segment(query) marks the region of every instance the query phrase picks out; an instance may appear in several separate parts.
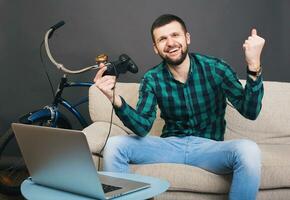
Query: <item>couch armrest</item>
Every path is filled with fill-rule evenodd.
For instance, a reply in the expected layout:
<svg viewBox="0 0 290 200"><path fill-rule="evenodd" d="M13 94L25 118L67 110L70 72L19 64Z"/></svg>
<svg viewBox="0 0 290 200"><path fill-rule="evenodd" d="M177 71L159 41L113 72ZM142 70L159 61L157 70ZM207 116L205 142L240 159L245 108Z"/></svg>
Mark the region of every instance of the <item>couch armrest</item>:
<svg viewBox="0 0 290 200"><path fill-rule="evenodd" d="M94 122L94 123L84 129L83 128L83 132L86 136L91 152L95 153L99 153L102 148L104 144L109 131L110 123L108 122ZM125 130L114 124L112 124L111 134L110 137L118 135L126 135L128 134Z"/></svg>

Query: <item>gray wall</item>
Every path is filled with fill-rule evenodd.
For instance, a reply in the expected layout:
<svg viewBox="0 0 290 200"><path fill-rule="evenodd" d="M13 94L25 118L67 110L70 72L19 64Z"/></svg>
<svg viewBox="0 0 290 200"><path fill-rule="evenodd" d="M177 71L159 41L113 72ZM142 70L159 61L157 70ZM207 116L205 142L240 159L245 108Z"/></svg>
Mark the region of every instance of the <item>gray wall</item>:
<svg viewBox="0 0 290 200"><path fill-rule="evenodd" d="M173 13L184 19L187 25L192 38L191 51L210 55L222 58L228 62L238 74L240 78L245 78L245 63L242 48L242 43L248 36L252 27L256 27L259 34L267 40L262 59L264 79L275 81L290 81L290 59L289 52L290 15L289 11L290 1L286 0L245 0L241 1L227 0L148 0L144 1L132 0L108 0L104 1L90 0L75 1L65 0L24 0L0 0L0 7L0 91L1 95L0 102L0 134L9 127L10 123L19 116L32 110L42 107L51 101L51 93L39 57L39 46L47 29L60 20L64 20L67 24L56 32L50 43L52 52L57 60L74 69L93 64L95 56L101 53L107 53L112 60L116 59L121 53L126 53L131 56L140 67L140 71L137 75L127 74L120 77L120 81L133 82L139 82L144 72L161 60L153 52L149 29L154 19L163 13ZM52 65L48 63L48 70L55 87L62 73L55 69ZM93 71L86 74L70 77L74 80L91 81L94 75ZM77 90L67 94L70 98L75 99L82 94L87 95L85 90ZM85 106L83 112L88 111Z"/></svg>

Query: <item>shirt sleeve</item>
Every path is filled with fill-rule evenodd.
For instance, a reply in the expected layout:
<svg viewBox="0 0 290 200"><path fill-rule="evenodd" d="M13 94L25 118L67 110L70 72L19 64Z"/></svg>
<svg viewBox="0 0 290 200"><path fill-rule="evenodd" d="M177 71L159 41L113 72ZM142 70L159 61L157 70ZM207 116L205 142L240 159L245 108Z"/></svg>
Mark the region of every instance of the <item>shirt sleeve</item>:
<svg viewBox="0 0 290 200"><path fill-rule="evenodd" d="M241 84L236 75L228 65L222 63L225 67L224 74L222 82L222 87L228 99L231 103L238 111L242 115L248 119L255 120L258 116L262 107L262 100L264 92L262 78L260 75L255 81L248 76L246 82L245 89Z"/></svg>
<svg viewBox="0 0 290 200"><path fill-rule="evenodd" d="M151 85L149 80L145 78L143 78L140 85L139 90L139 98L137 104L136 109L134 109L129 105L127 104L125 100L121 97L122 101L122 106L119 108L115 108L115 112L116 114L126 127L133 131L136 135L143 137L147 135L149 132L151 128L156 117L156 108L157 102L156 97L154 93L153 87Z"/></svg>

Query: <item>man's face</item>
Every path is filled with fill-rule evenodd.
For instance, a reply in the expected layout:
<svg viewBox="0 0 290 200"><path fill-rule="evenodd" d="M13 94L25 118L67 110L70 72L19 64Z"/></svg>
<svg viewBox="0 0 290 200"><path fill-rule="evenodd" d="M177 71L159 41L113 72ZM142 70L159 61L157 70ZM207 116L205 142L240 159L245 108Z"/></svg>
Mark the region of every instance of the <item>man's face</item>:
<svg viewBox="0 0 290 200"><path fill-rule="evenodd" d="M175 66L180 64L183 62L187 55L188 51L188 46L190 43L190 37L189 33L185 33L184 29L182 27L177 21L174 21L170 23L155 29L154 29L153 33L154 39L154 49L155 53L159 55L161 58L165 60L167 64Z"/></svg>

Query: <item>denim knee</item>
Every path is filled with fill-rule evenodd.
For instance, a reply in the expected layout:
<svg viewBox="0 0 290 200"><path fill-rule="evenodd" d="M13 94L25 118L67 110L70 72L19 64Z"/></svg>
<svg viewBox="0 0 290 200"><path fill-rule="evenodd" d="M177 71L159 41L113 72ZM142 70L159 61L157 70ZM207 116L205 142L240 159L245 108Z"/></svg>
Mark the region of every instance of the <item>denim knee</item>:
<svg viewBox="0 0 290 200"><path fill-rule="evenodd" d="M121 152L120 151L120 150L124 150L128 143L128 136L114 136L109 138L105 147L104 153L104 157L106 155L115 155Z"/></svg>
<svg viewBox="0 0 290 200"><path fill-rule="evenodd" d="M129 169L128 164L129 161L128 156L126 150L128 145L128 140L129 136L115 136L110 138L109 138L106 146L104 152L104 161L103 159L104 165L104 169L105 171L118 172L129 173Z"/></svg>
<svg viewBox="0 0 290 200"><path fill-rule="evenodd" d="M233 152L236 159L236 162L238 162L243 165L243 167L249 168L250 170L259 169L261 164L261 153L260 149L256 143L250 140L243 139L238 141L237 142L234 147Z"/></svg>

